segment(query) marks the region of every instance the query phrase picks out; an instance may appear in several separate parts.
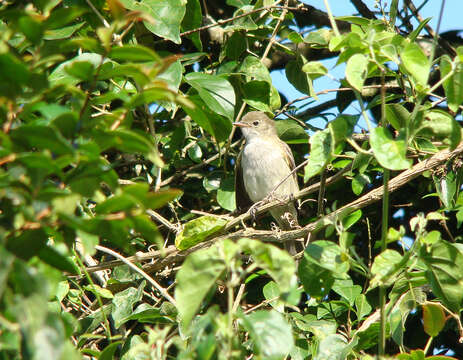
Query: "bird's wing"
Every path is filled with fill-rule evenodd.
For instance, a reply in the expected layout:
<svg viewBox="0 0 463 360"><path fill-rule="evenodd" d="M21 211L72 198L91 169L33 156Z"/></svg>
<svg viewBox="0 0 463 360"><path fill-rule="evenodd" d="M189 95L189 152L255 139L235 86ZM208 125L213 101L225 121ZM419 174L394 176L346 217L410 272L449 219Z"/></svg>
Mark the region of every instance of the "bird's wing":
<svg viewBox="0 0 463 360"><path fill-rule="evenodd" d="M296 167L294 158L291 150L287 143L281 140L280 139L283 148L284 150L284 155L286 163L288 164L291 171L293 171ZM297 187L299 190L297 174L296 171L293 173L293 177Z"/></svg>
<svg viewBox="0 0 463 360"><path fill-rule="evenodd" d="M236 160L235 167L235 193L236 207L239 213L243 212L248 210L248 209L253 203L249 197L245 189L241 164L241 160L243 151L242 149Z"/></svg>

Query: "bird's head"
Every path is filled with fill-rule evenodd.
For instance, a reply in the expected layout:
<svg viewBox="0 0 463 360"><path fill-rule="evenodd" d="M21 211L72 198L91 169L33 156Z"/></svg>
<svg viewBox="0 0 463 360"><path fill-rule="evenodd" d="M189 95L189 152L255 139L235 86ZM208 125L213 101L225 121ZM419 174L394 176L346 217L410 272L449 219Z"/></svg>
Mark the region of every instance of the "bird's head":
<svg viewBox="0 0 463 360"><path fill-rule="evenodd" d="M233 123L234 126L240 127L245 138L248 140L254 137L269 136L277 136L277 130L276 132L275 122L267 116L264 112L258 111L253 111L248 113L238 122Z"/></svg>

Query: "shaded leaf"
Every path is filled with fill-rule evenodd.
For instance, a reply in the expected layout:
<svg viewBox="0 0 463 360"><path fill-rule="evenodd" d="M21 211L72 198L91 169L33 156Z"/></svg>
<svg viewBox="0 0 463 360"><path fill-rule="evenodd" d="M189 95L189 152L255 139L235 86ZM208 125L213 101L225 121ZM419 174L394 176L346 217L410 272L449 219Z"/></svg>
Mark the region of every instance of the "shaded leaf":
<svg viewBox="0 0 463 360"><path fill-rule="evenodd" d="M290 325L285 320L281 314L275 311L259 311L259 310L243 317L243 325L250 334L257 352L262 355L265 359L281 359L288 355L294 345L294 341Z"/></svg>
<svg viewBox="0 0 463 360"><path fill-rule="evenodd" d="M446 322L446 317L441 305L434 303L427 303L423 305L423 326L425 331L429 336L434 337L438 335L442 330Z"/></svg>
<svg viewBox="0 0 463 360"><path fill-rule="evenodd" d="M434 294L444 305L453 311L459 311L463 298L463 254L452 244L444 240L432 245L431 251L427 252L423 249L421 256L425 263L427 268L426 272L426 276L431 285L432 290Z"/></svg>
<svg viewBox="0 0 463 360"><path fill-rule="evenodd" d="M220 252L219 246L217 245L209 248L196 251L188 256L177 273L176 278L177 285L175 289L175 297L180 318L183 325L187 328L198 310L203 300L207 294L226 267L225 263Z"/></svg>

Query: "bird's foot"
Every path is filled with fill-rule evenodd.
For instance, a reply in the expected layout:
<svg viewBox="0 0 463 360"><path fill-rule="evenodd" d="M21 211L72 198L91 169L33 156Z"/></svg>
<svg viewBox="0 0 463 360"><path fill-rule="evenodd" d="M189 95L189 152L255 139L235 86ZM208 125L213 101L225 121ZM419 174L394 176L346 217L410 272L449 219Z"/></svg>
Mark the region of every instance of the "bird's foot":
<svg viewBox="0 0 463 360"><path fill-rule="evenodd" d="M248 211L254 221L256 220L257 210L260 206L264 205L270 202L270 201L267 197L262 200L255 203L250 207Z"/></svg>
<svg viewBox="0 0 463 360"><path fill-rule="evenodd" d="M285 212L282 216L282 217L289 225L290 229L296 229L300 228L300 225L298 223L297 218L293 218L295 217L289 212Z"/></svg>
<svg viewBox="0 0 463 360"><path fill-rule="evenodd" d="M271 231L276 233L276 235L279 239L279 237L282 232L281 228L275 223L273 222L271 222L270 227L271 227Z"/></svg>

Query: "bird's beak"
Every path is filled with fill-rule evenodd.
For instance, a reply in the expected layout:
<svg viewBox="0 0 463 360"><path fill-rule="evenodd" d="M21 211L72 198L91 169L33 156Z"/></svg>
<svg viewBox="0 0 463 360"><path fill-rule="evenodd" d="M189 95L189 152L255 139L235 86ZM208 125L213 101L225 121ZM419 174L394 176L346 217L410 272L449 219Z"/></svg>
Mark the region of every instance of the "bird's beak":
<svg viewBox="0 0 463 360"><path fill-rule="evenodd" d="M251 125L246 123L240 122L233 122L232 124L237 127L250 127Z"/></svg>

